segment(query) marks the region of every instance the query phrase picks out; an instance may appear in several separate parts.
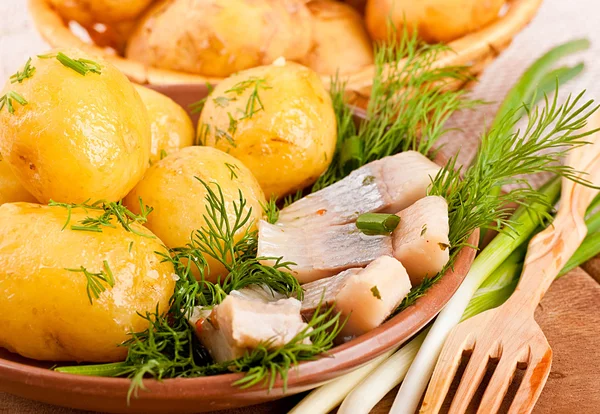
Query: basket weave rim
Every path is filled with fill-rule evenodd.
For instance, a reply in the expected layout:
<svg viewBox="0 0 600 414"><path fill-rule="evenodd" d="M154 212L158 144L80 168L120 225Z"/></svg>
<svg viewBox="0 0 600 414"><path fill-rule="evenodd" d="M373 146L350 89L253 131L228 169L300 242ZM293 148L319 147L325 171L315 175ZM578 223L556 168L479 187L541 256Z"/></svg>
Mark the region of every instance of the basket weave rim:
<svg viewBox="0 0 600 414"><path fill-rule="evenodd" d="M36 27L43 38L53 47L75 47L94 55L100 55L117 67L133 81L140 84L189 84L208 83L215 84L224 78L211 77L151 67L117 55L95 45L86 43L71 32L57 11L53 9L47 0L28 0L29 9ZM510 44L512 40L535 16L543 0L507 0L508 10L494 22L478 31L469 34L449 43L450 51L441 54L436 62L437 67L463 65L469 66L472 74L477 74L493 61L498 54ZM374 65L370 65L355 73L344 76L346 88L368 97L375 70ZM329 85L330 75L322 75L325 84Z"/></svg>

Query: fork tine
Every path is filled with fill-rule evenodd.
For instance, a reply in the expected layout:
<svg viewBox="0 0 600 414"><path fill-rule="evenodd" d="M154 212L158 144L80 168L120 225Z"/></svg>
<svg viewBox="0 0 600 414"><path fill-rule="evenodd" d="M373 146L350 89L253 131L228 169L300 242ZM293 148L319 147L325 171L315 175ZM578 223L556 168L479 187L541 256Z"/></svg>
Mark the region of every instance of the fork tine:
<svg viewBox="0 0 600 414"><path fill-rule="evenodd" d="M500 358L499 362L485 391L476 414L488 414L497 413L500 408L515 374L518 362L514 355L503 353Z"/></svg>
<svg viewBox="0 0 600 414"><path fill-rule="evenodd" d="M456 336L454 336L452 331L443 347L436 365L419 412L421 414L435 414L439 412L458 369L461 362L464 349L470 347L465 344L468 340L457 342L453 340Z"/></svg>
<svg viewBox="0 0 600 414"><path fill-rule="evenodd" d="M487 370L490 356L490 348L476 343L472 354L453 399L449 412L449 414L460 414L465 413Z"/></svg>
<svg viewBox="0 0 600 414"><path fill-rule="evenodd" d="M550 372L552 359L552 351L549 346L542 357L536 356L533 351L527 369L508 412L510 414L522 414L531 413L536 402L542 391Z"/></svg>

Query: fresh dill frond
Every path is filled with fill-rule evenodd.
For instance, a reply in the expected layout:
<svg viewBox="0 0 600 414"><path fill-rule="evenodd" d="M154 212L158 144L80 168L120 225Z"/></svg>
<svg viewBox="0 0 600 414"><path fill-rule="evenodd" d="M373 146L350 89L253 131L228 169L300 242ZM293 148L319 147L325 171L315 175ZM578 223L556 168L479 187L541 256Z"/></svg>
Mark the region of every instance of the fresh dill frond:
<svg viewBox="0 0 600 414"><path fill-rule="evenodd" d="M10 114L14 114L15 110L13 101L15 101L22 106L29 104L24 97L18 93L13 91L7 91L0 99L0 111L6 106Z"/></svg>
<svg viewBox="0 0 600 414"><path fill-rule="evenodd" d="M435 63L440 54L447 51L447 47L442 45L421 45L416 36L405 31L400 40L396 41L396 33L392 32L392 40L377 46L375 54L375 73L365 120L356 125L353 116L353 109L345 102L345 86L336 75L332 80L330 92L338 124L338 137L335 155L328 169L311 188L313 192L339 181L352 171L368 163L404 151L413 150L430 156L436 142L447 132L444 125L448 118L459 109L472 107L476 102L464 99L465 91L451 87L457 82L466 82L469 78L465 67L436 67Z"/></svg>
<svg viewBox="0 0 600 414"><path fill-rule="evenodd" d="M31 78L35 72L35 67L31 65L32 58L29 58L24 66L22 71L18 71L10 77L10 80L11 84L16 83L21 83L26 79Z"/></svg>
<svg viewBox="0 0 600 414"><path fill-rule="evenodd" d="M78 225L71 225L71 230L81 231L102 232L102 227L107 227L116 228L112 222L113 218L127 231L143 237L154 238L154 236L148 233L139 232L132 227L133 223L143 224L147 222L147 217L154 209L144 204L141 198L139 199L140 209L140 214L135 214L122 204L122 201L116 202L110 202L100 200L88 205L89 200L83 203L78 204L72 203L61 203L50 200L48 206L65 207L68 211L67 219L62 229L63 230L69 225L73 208L80 208L84 210L103 211L103 213L95 216L89 216L80 221Z"/></svg>
<svg viewBox="0 0 600 414"><path fill-rule="evenodd" d="M160 151L159 158L161 160L167 157L168 154L165 149L161 149Z"/></svg>
<svg viewBox="0 0 600 414"><path fill-rule="evenodd" d="M283 208L284 208L295 202L299 200L304 196L304 193L301 189L296 191L296 193L290 194L285 197L283 201Z"/></svg>
<svg viewBox="0 0 600 414"><path fill-rule="evenodd" d="M584 138L597 131L580 132L591 114L597 109L592 100L582 102L584 91L574 98L570 95L563 104L558 105L558 93L551 101L546 95L543 108L525 109L529 121L525 129L514 132L518 119L510 110L495 128L484 134L474 162L461 177L462 169L456 166L456 156L450 159L447 164L434 179L429 194L443 196L448 201L450 229L449 237L453 255L464 246L470 234L476 229L490 229L506 232L514 231L511 215L513 210L509 204L530 205L536 203L547 204L546 198L531 186L523 176L540 173L552 173L587 185L587 181L568 165L563 165L559 162L569 151L586 143ZM497 189L506 186L516 187L505 193L500 193Z"/></svg>
<svg viewBox="0 0 600 414"><path fill-rule="evenodd" d="M214 90L214 86L208 82L206 82L205 85L207 89L207 96L193 103L188 105L190 112L194 114L199 113L201 112L207 100L210 96L211 95L213 90Z"/></svg>
<svg viewBox="0 0 600 414"><path fill-rule="evenodd" d="M271 224L275 224L279 218L279 209L277 205L277 197L272 195L268 202L264 205L260 204L263 209L266 220L268 222Z"/></svg>
<svg viewBox="0 0 600 414"><path fill-rule="evenodd" d="M228 169L229 169L230 173L230 178L232 181L235 177L236 180L238 177L236 170L240 171L237 165L231 164L226 162L225 164Z"/></svg>
<svg viewBox="0 0 600 414"><path fill-rule="evenodd" d="M62 52L58 52L57 54L38 55L38 58L43 59L48 59L55 58L64 66L71 69L84 76L88 74L88 73L101 74L101 66L97 62L87 59L82 58L74 59L68 56Z"/></svg>
<svg viewBox="0 0 600 414"><path fill-rule="evenodd" d="M106 260L103 260L103 269L97 273L88 271L85 267L81 266L78 268L66 268L65 270L71 272L82 273L86 277L87 283L86 291L90 304L93 304L92 295L95 299L99 299L101 293L107 290L105 284L110 287L114 287L115 282L113 274Z"/></svg>

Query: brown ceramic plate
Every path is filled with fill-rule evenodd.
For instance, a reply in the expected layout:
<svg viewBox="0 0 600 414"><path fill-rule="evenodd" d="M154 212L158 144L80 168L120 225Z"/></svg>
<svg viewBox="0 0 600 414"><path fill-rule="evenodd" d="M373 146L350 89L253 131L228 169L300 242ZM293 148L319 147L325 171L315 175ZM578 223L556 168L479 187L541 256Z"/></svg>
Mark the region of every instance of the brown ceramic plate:
<svg viewBox="0 0 600 414"><path fill-rule="evenodd" d="M129 379L89 377L60 373L50 370L51 364L26 359L0 348L0 391L11 393L30 399L67 407L98 411L121 413L183 413L202 412L250 405L280 398L310 389L361 366L379 355L409 339L435 317L455 292L467 273L475 256L475 250L465 247L458 255L453 269L449 271L422 297L413 305L372 331L331 350L328 355L317 360L301 363L298 368L291 371L289 376L287 390L284 395L282 380L277 381L271 392L258 386L242 390L231 385L242 374L227 374L208 377L184 379L168 379L163 381L145 380L146 391L142 391L127 404L127 395L130 385ZM206 95L206 88L202 85L174 85L154 88L170 96L184 107ZM478 235L478 231L468 241L473 245L477 243Z"/></svg>

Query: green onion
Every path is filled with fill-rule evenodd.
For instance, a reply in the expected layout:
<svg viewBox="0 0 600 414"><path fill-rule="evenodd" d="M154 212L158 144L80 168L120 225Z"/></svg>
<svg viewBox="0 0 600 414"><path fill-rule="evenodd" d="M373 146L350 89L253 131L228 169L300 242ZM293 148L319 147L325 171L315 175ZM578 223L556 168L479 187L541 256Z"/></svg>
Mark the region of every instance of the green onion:
<svg viewBox="0 0 600 414"><path fill-rule="evenodd" d="M390 234L398 225L401 218L393 214L370 213L366 213L358 216L356 223L357 228L367 235L383 235Z"/></svg>
<svg viewBox="0 0 600 414"><path fill-rule="evenodd" d="M61 52L57 52L56 58L60 63L84 76L89 72L99 74L101 73L101 69L100 65L96 62L86 59L81 58L76 60L69 57Z"/></svg>
<svg viewBox="0 0 600 414"><path fill-rule="evenodd" d="M14 114L14 106L13 101L15 101L22 106L29 104L21 95L16 92L12 91L8 91L7 93L0 98L0 111L6 106L10 114Z"/></svg>
<svg viewBox="0 0 600 414"><path fill-rule="evenodd" d="M91 376L108 377L113 377L122 375L130 367L124 362L118 362L116 363L109 363L96 365L70 366L63 366L54 368L55 371L63 373L72 374Z"/></svg>

